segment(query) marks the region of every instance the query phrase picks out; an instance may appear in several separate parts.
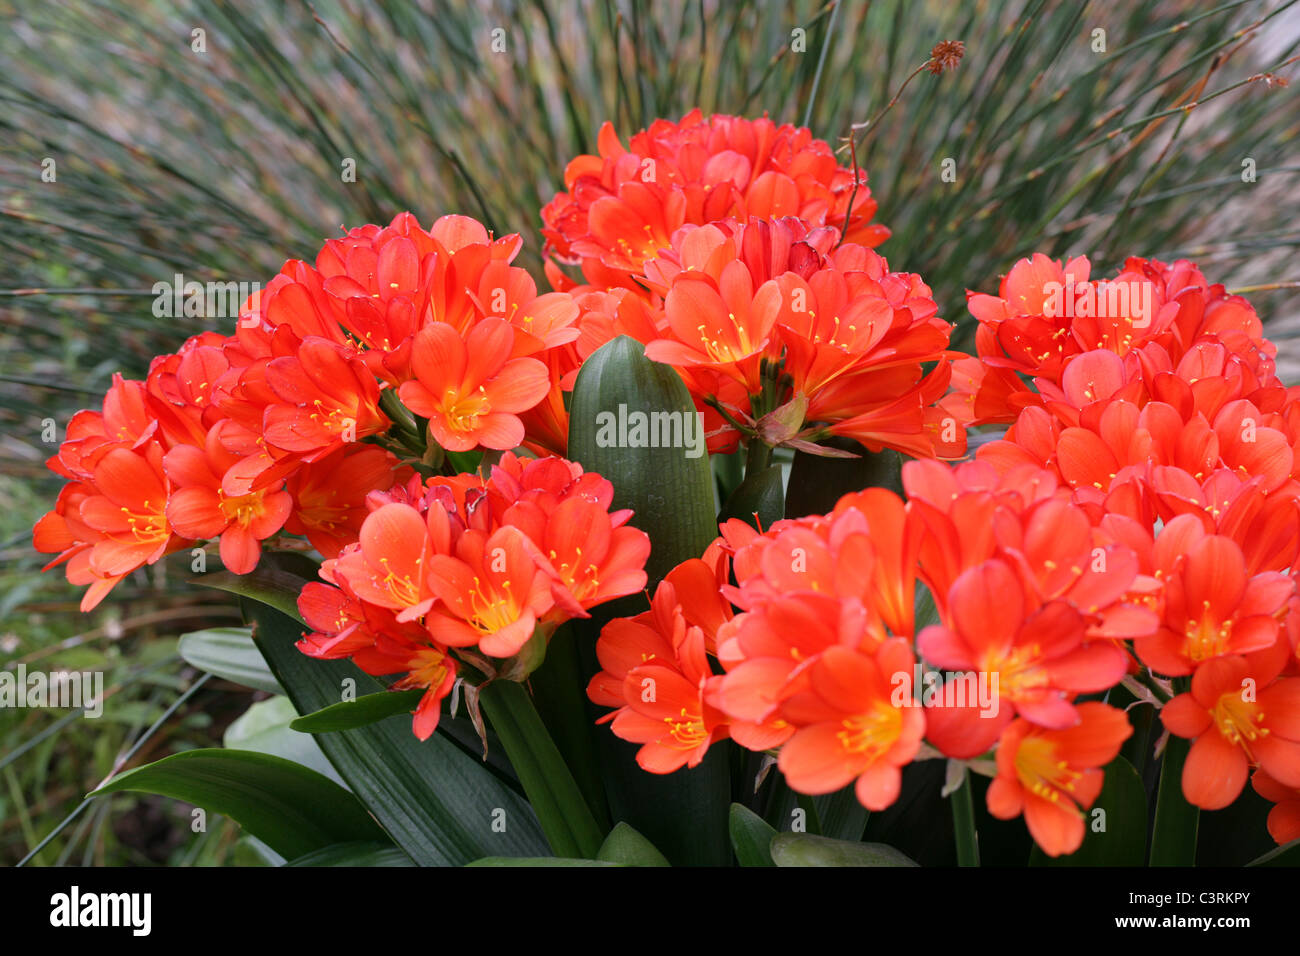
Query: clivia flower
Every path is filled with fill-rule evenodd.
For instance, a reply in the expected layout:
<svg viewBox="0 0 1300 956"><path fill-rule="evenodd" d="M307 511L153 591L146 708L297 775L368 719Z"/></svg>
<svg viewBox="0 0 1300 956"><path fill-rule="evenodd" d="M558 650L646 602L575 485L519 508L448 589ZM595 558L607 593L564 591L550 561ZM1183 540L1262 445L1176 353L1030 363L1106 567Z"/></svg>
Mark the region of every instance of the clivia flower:
<svg viewBox="0 0 1300 956"><path fill-rule="evenodd" d="M235 574L247 574L257 566L261 552L261 542L281 529L292 511L292 496L281 488L258 489L239 496L227 496L222 489L222 477L239 459L221 446L220 435L222 426L219 422L209 432L204 446L176 445L163 458L164 469L175 487L165 507L168 520L179 533L194 539L220 538L220 552L223 565Z"/></svg>
<svg viewBox="0 0 1300 956"><path fill-rule="evenodd" d="M474 326L465 339L447 323L430 323L415 336L411 362L415 378L400 385L399 396L410 410L429 419L429 432L444 449L455 452L469 451L479 445L494 449L510 449L520 444L524 437L524 425L517 415L540 403L551 387L545 364L533 358L511 358L514 347L514 336L510 324L501 319L486 319Z"/></svg>
<svg viewBox="0 0 1300 956"><path fill-rule="evenodd" d="M1277 669L1256 656L1215 657L1201 664L1192 677L1191 690L1172 699L1160 711L1161 722L1173 734L1193 741L1183 769L1182 789L1189 803L1207 810L1221 809L1232 803L1241 793L1251 768L1259 768L1285 787L1300 788L1300 678L1274 678Z"/></svg>
<svg viewBox="0 0 1300 956"><path fill-rule="evenodd" d="M1016 720L1002 732L997 751L997 775L987 791L987 806L993 817L1010 820L1022 814L1037 845L1050 857L1073 853L1081 846L1085 832L1085 812L1095 802L1103 787L1102 767L1114 760L1132 730L1123 711L1095 701L1078 705L1079 721L1070 727L1048 729L1023 720Z"/></svg>

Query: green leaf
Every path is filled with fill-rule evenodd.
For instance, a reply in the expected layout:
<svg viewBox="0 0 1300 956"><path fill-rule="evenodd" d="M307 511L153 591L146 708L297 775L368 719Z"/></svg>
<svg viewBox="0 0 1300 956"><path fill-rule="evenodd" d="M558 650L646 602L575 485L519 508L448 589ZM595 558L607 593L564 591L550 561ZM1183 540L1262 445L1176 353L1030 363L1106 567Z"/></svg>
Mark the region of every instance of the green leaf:
<svg viewBox="0 0 1300 956"><path fill-rule="evenodd" d="M650 533L652 549L646 568L650 594L667 572L684 560L700 556L717 535L714 489L707 454L691 459L682 447L622 447L615 426L620 415L668 413L696 428L695 406L675 369L646 359L642 344L623 335L601 347L585 361L575 383L570 410L569 457L611 481L614 489L613 507L633 509L631 524ZM605 728L596 735L612 820L624 820L660 849L673 864L729 866L732 857L725 820L731 794L727 745L714 745L699 766L663 776L645 773L635 762L636 746L619 740ZM575 626L575 634L587 636L580 647L586 678L597 672L593 645L601 623L616 614L634 614L647 608L644 597L636 596L599 609L585 626Z"/></svg>
<svg viewBox="0 0 1300 956"><path fill-rule="evenodd" d="M269 558L262 560L253 572L243 575L225 571L206 574L190 580L195 584L229 592L275 608L293 619L302 621L297 606L297 599L305 582L316 579L315 571L303 570L315 564L302 555L278 554L273 561Z"/></svg>
<svg viewBox="0 0 1300 956"><path fill-rule="evenodd" d="M336 843L362 841L382 843L386 837L354 796L324 776L288 760L263 754L214 748L183 752L118 775L89 796L126 791L146 792L171 797L229 817L288 860Z"/></svg>
<svg viewBox="0 0 1300 956"><path fill-rule="evenodd" d="M804 833L778 833L772 840L770 852L775 864L780 867L804 867L815 866L838 867L914 867L919 865L896 849L885 844L848 842Z"/></svg>
<svg viewBox="0 0 1300 956"><path fill-rule="evenodd" d="M222 627L187 633L180 637L178 649L183 659L196 668L241 685L274 694L282 694L283 690L270 671L253 641L250 628Z"/></svg>
<svg viewBox="0 0 1300 956"><path fill-rule="evenodd" d="M586 688L590 676L583 671L578 645L581 638L572 623L565 623L551 637L543 664L529 676L529 685L535 707L581 790L601 831L608 832L610 825L606 795L596 750L596 733L609 733L605 727L596 727L594 709L587 698Z"/></svg>
<svg viewBox="0 0 1300 956"><path fill-rule="evenodd" d="M777 836L777 831L760 816L739 803L733 803L730 809L729 826L732 845L740 865L746 867L771 867L776 865L771 856L770 848L773 837Z"/></svg>
<svg viewBox="0 0 1300 956"><path fill-rule="evenodd" d="M458 473L472 473L477 471L483 459L483 451L454 452L448 451L445 456Z"/></svg>
<svg viewBox="0 0 1300 956"><path fill-rule="evenodd" d="M779 774L774 773L773 790L770 802L765 809L765 817L773 826L784 829L792 824L794 810L811 802L805 809L813 810L820 827L811 826L812 820L804 821L809 831L836 839L856 842L863 836L870 814L857 798L854 786L851 784L834 793L809 797L795 793Z"/></svg>
<svg viewBox="0 0 1300 956"><path fill-rule="evenodd" d="M755 527L770 528L773 523L783 517L785 505L781 466L777 464L748 475L727 501L719 517L720 522L737 517Z"/></svg>
<svg viewBox="0 0 1300 956"><path fill-rule="evenodd" d="M539 716L527 692L521 684L507 680L495 680L482 686L479 699L484 712L500 739L556 856L591 858L600 850L603 832L595 820L586 800Z"/></svg>
<svg viewBox="0 0 1300 956"><path fill-rule="evenodd" d="M1197 840L1199 825L1199 809L1188 802L1183 795L1181 782L1183 766L1190 748L1190 740L1170 735L1163 756L1152 837L1149 864L1153 866L1195 866Z"/></svg>
<svg viewBox="0 0 1300 956"><path fill-rule="evenodd" d="M651 592L668 571L686 558L699 556L717 535L713 483L707 454L688 458L688 447L621 447L615 426L621 414L670 415L696 429L696 409L681 378L672 367L645 359L642 343L623 335L602 346L583 363L574 387L570 412L568 457L613 482L614 491L613 509L631 508L635 513L630 523L651 535L652 551L646 567Z"/></svg>
<svg viewBox="0 0 1300 956"><path fill-rule="evenodd" d="M609 833L596 856L597 860L628 866L653 867L667 867L671 864L647 839L626 823L620 822Z"/></svg>
<svg viewBox="0 0 1300 956"><path fill-rule="evenodd" d="M289 725L293 730L312 734L334 732L362 727L399 714L411 714L425 693L422 688L406 691L384 691L333 704L305 716L299 717Z"/></svg>
<svg viewBox="0 0 1300 956"><path fill-rule="evenodd" d="M283 864L290 867L414 867L414 863L401 849L390 845L362 842L332 844Z"/></svg>
<svg viewBox="0 0 1300 956"><path fill-rule="evenodd" d="M1073 854L1050 858L1035 844L1031 853L1030 866L1094 866L1139 867L1145 864L1147 845L1147 795L1141 777L1129 762L1121 755L1104 768L1104 784L1096 802L1084 813L1085 837L1080 849ZM1104 819L1105 831L1094 831L1094 819L1099 823ZM1104 818L1094 816L1097 809L1105 811Z"/></svg>
<svg viewBox="0 0 1300 956"><path fill-rule="evenodd" d="M439 732L423 743L415 738L407 721L386 720L359 728L321 735L316 740L352 790L397 842L420 865L460 865L488 855L542 856L549 851L536 817L522 796ZM245 601L245 613L254 623L254 639L300 714L312 713L338 701L346 680L359 695L381 692L384 686L348 661L321 661L306 657L293 646L304 630L301 624L265 604ZM281 558L277 555L266 555L263 564ZM299 576L298 587L307 582Z"/></svg>
<svg viewBox="0 0 1300 956"><path fill-rule="evenodd" d="M1300 839L1297 839L1264 854L1247 864L1247 866L1288 867L1295 867L1300 866Z"/></svg>
<svg viewBox="0 0 1300 956"><path fill-rule="evenodd" d="M607 861L576 858L544 857L487 857L470 862L465 866L476 867L614 867L622 864Z"/></svg>
<svg viewBox="0 0 1300 956"><path fill-rule="evenodd" d="M821 457L800 451L795 454L786 490L785 516L793 517L828 513L844 494L872 487L885 487L901 495L901 457L897 451L886 449L877 454L870 453L855 442L843 439L828 439L821 444L854 452L862 457L846 459Z"/></svg>
<svg viewBox="0 0 1300 956"><path fill-rule="evenodd" d="M225 730L222 741L224 748L268 754L295 762L318 772L346 788L346 784L311 735L291 730L290 723L298 716L287 696L278 695L263 701L255 702Z"/></svg>

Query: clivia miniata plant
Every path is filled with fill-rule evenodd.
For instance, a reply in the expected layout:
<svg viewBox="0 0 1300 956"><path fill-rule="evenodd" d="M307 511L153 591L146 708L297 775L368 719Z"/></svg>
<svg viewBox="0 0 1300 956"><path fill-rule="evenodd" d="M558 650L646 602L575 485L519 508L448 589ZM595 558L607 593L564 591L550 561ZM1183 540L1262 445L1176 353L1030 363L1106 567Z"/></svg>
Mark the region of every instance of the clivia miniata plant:
<svg viewBox="0 0 1300 956"><path fill-rule="evenodd" d="M863 172L803 127L695 111L624 138L610 125L564 170L564 189L544 208L545 276L512 265L524 241L459 214L423 221L408 211L326 241L312 262L293 260L245 302L233 327L207 330L154 360L144 381L116 378L100 409L79 412L49 466L67 482L33 537L95 608L132 571L183 551L199 584L239 594L249 627L186 634L181 653L207 671L287 696L336 778L282 756L235 749L190 750L120 773L100 789L165 793L230 816L283 860L313 863L908 864L918 825L943 833L957 862L974 866L1005 837L1026 862L1193 863L1200 815L1260 797L1268 809L1249 820L1294 857L1300 832L1300 611L1293 575L1300 557L1300 394L1282 385L1255 309L1188 263L1131 257L1115 276L1095 277L1086 257L1010 262L997 294L968 294L976 354L956 352L928 284L874 251L888 238ZM936 73L962 56L959 43L935 51Z"/></svg>

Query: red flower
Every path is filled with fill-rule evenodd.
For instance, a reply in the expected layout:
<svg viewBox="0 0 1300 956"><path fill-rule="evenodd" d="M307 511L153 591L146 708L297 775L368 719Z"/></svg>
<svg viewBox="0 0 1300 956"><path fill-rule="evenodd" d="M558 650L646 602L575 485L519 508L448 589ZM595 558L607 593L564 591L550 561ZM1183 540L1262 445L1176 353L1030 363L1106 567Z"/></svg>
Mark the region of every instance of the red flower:
<svg viewBox="0 0 1300 956"><path fill-rule="evenodd" d="M1081 846L1085 832L1085 812L1095 802L1103 786L1103 772L1100 768L1114 760L1132 730L1123 712L1094 701L1078 705L1079 720L1074 726L1050 730L1018 719L1002 732L997 751L997 775L986 794L990 814L1000 819L1011 819L1023 813L1032 837L1047 855L1054 857L1075 852Z"/></svg>
<svg viewBox="0 0 1300 956"><path fill-rule="evenodd" d="M1287 787L1300 787L1300 678L1273 679L1277 670L1257 657L1228 656L1212 658L1201 664L1193 675L1190 692L1178 695L1159 712L1164 726L1175 735L1193 740L1183 771L1182 788L1189 803L1211 811L1228 806L1239 796L1252 766L1263 769L1270 777Z"/></svg>
<svg viewBox="0 0 1300 956"><path fill-rule="evenodd" d="M547 248L562 258L581 261L584 275L595 286L637 288L632 280L645 260L667 245L682 224L705 224L730 217L770 219L795 216L816 227L832 226L849 241L875 247L890 236L887 228L869 223L877 208L862 174L838 166L830 147L803 128L723 115L707 117L696 109L676 123L659 119L623 147L610 123L603 125L598 136L599 156L577 156L565 169L565 188L542 211Z"/></svg>
<svg viewBox="0 0 1300 956"><path fill-rule="evenodd" d="M221 423L210 429L204 446L177 445L163 457L164 467L175 488L166 506L167 518L179 533L194 539L220 538L220 553L224 567L237 574L251 573L259 561L262 541L279 531L288 517L292 506L292 497L281 488L265 488L237 496L227 496L222 489L223 476L240 460L220 445Z"/></svg>
<svg viewBox="0 0 1300 956"><path fill-rule="evenodd" d="M833 793L853 781L859 802L870 810L884 810L897 799L901 784L901 768L915 757L925 732L924 711L907 700L901 707L895 699L896 675L911 673L915 662L908 640L897 638L885 642L871 655L837 645L829 647L810 668L805 692L791 697L782 708L783 718L799 727L781 749L778 766L793 790L811 794Z"/></svg>
<svg viewBox="0 0 1300 956"><path fill-rule="evenodd" d="M429 419L429 431L443 448L457 452L470 450L477 446L505 450L519 445L524 437L524 425L517 415L537 405L546 395L550 386L546 365L532 358L511 358L515 340L510 325L500 319L486 319L473 327L464 341L453 327L442 322L428 325L416 336L412 354L412 367L416 378L400 386L400 398L412 411Z"/></svg>
<svg viewBox="0 0 1300 956"><path fill-rule="evenodd" d="M684 766L696 767L712 744L727 737L729 730L725 715L709 702L706 692L717 680L709 666L704 632L697 626L689 624L678 604L675 586L666 580L657 588L651 610L631 618L614 619L604 628L597 644L597 654L603 669L591 681L587 693L594 703L618 708L600 721L612 721L611 730L622 739L641 744L636 760L643 769L655 773L670 773Z"/></svg>

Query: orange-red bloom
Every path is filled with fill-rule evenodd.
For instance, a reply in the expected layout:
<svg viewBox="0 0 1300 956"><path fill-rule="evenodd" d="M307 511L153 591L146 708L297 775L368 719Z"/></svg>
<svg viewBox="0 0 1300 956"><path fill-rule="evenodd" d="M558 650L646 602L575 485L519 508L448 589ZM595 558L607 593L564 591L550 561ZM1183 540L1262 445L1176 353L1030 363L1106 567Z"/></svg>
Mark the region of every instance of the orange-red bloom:
<svg viewBox="0 0 1300 956"><path fill-rule="evenodd" d="M887 228L869 223L877 207L866 185L866 174L838 166L831 148L804 128L719 114L707 117L695 109L676 123L661 119L633 137L625 149L610 123L603 124L598 137L599 155L579 155L565 169L565 189L541 210L548 250L566 261L579 261L591 285L637 287L632 280L646 260L668 245L675 231L684 224L701 225L730 217L770 219L797 217L815 227L832 226L851 242L876 247L890 235Z"/></svg>
<svg viewBox="0 0 1300 956"><path fill-rule="evenodd" d="M604 629L596 647L602 670L591 681L587 692L594 703L618 708L600 721L612 721L611 730L622 739L642 744L637 754L638 765L652 773L670 773L684 766L696 767L712 744L729 736L729 725L723 713L708 700L708 691L718 680L709 666L704 629L686 620L673 583L667 579L658 586L650 610L632 618L613 619Z"/></svg>
<svg viewBox="0 0 1300 956"><path fill-rule="evenodd" d="M894 637L870 655L837 644L826 649L809 670L806 690L789 698L782 707L782 717L799 728L782 747L777 765L793 789L807 794L833 793L854 780L857 799L869 810L884 810L897 799L901 784L901 768L915 757L925 732L926 721L923 710L908 700L901 707L896 699L897 675L911 673L915 662L908 640Z"/></svg>
<svg viewBox="0 0 1300 956"><path fill-rule="evenodd" d="M520 444L524 437L524 425L517 415L539 404L551 387L546 366L533 358L511 358L515 341L510 324L498 319L486 319L475 326L464 340L451 325L438 322L425 327L415 338L412 354L412 369L416 377L399 388L400 399L414 412L429 419L429 431L443 448L456 452L467 451L479 445L494 449L510 449Z"/></svg>
<svg viewBox="0 0 1300 956"><path fill-rule="evenodd" d="M1277 667L1261 655L1216 657L1202 663L1193 675L1190 692L1178 695L1159 712L1164 726L1174 735L1194 739L1183 770L1182 788L1188 802L1207 810L1221 809L1232 803L1242 791L1250 769L1257 766L1285 787L1300 787L1300 678L1275 678Z"/></svg>
<svg viewBox="0 0 1300 956"><path fill-rule="evenodd" d="M193 539L220 538L220 558L227 569L237 574L251 573L259 561L262 541L280 530L291 512L292 497L281 488L263 488L238 496L226 496L222 486L223 476L240 460L221 445L219 423L209 432L204 446L176 445L163 458L164 469L175 487L166 505L167 518L178 533Z"/></svg>
<svg viewBox="0 0 1300 956"><path fill-rule="evenodd" d="M1047 855L1054 857L1075 852L1081 846L1085 832L1085 812L1096 800L1103 786L1103 772L1100 768L1114 760L1132 730L1123 712L1101 703L1091 702L1078 705L1079 720L1075 725L1059 729L1049 729L1018 719L1002 732L997 751L997 776L988 789L987 802L990 813L1000 819L1010 819L1023 814L1032 837Z"/></svg>

